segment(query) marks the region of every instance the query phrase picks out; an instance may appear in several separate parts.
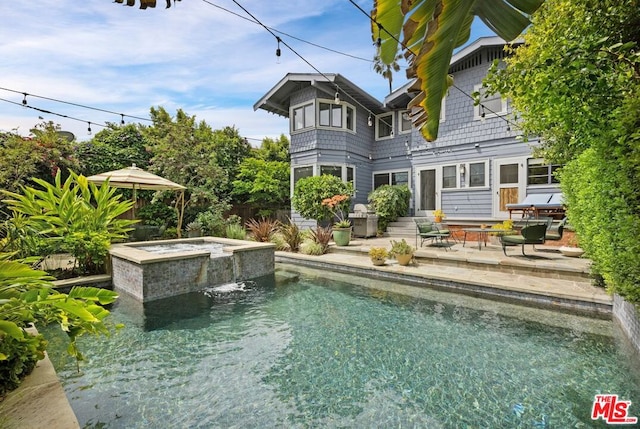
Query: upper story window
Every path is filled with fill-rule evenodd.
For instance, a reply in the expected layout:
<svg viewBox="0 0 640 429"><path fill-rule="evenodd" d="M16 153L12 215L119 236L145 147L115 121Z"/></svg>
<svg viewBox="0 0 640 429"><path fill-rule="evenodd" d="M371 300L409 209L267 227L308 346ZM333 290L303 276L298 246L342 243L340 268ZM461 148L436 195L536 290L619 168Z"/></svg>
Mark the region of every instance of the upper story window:
<svg viewBox="0 0 640 429"><path fill-rule="evenodd" d="M394 121L394 112L390 112L376 116L376 140L388 139L393 137Z"/></svg>
<svg viewBox="0 0 640 429"><path fill-rule="evenodd" d="M292 112L291 116L292 120L292 131L296 131L314 127L315 125L315 102L310 102L305 104L297 106L292 107Z"/></svg>
<svg viewBox="0 0 640 429"><path fill-rule="evenodd" d="M410 117L410 112L409 110L405 110L400 112L400 133L407 133L411 132L412 127L412 123Z"/></svg>
<svg viewBox="0 0 640 429"><path fill-rule="evenodd" d="M486 89L479 85L475 85L474 92L480 93L480 104L474 107L474 120L475 120L502 115L507 113L507 100L500 95L502 94L496 93L485 96Z"/></svg>
<svg viewBox="0 0 640 429"><path fill-rule="evenodd" d="M527 185L546 185L559 183L559 180L555 177L554 172L562 165L552 164L544 164L543 159L528 159L527 164Z"/></svg>
<svg viewBox="0 0 640 429"><path fill-rule="evenodd" d="M294 132L312 128L316 128L316 123L318 128L347 129L345 130L355 131L355 125L356 121L355 117L356 113L354 107L348 104L343 102L336 104L332 101L326 100L314 100L291 108L291 131Z"/></svg>

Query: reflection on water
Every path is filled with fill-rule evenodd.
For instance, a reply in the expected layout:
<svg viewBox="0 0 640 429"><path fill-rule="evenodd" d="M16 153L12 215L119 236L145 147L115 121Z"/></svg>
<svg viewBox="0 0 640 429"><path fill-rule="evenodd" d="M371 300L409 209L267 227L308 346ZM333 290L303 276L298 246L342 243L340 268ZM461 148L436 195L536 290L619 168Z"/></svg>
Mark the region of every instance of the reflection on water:
<svg viewBox="0 0 640 429"><path fill-rule="evenodd" d="M598 427L589 418L595 393L615 393L634 403L631 411L640 416L637 374L615 339L613 322L517 306L385 282L281 265L276 275L245 285L231 285L221 289L140 305L123 297L113 309L113 320L126 324L124 330L106 339L86 339L81 345L89 359L82 363L79 375L61 352L50 351L77 417L85 427L190 427L199 428L222 427L415 427L442 428Z"/></svg>

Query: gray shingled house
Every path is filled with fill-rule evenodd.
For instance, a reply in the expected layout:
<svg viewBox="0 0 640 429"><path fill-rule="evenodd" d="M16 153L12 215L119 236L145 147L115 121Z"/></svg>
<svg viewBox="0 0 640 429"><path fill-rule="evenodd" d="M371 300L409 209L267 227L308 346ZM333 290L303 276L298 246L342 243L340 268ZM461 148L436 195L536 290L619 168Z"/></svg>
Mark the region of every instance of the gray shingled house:
<svg viewBox="0 0 640 429"><path fill-rule="evenodd" d="M449 72L454 78L454 82L443 102L439 135L435 142L426 142L418 131L412 128L405 108L413 95L407 92L411 82L389 94L383 101L377 100L340 74L307 74L289 73L260 99L253 107L290 118L292 192L297 180L311 175L332 174L354 183L356 191L354 203L367 203L367 195L373 189L384 184L408 184L412 192L410 216L431 217L433 209L443 209L450 224L471 224L509 218L505 204L521 202L529 194L560 192L552 173L557 166L545 164L532 156L532 147L540 143L535 138L524 143L510 115L509 101L497 95L482 99L481 105L475 106L471 94L480 89L482 80L493 61L504 57L504 41L497 37L485 37L477 40L452 56ZM301 219L296 213L292 213L293 220L311 227L315 222Z"/></svg>

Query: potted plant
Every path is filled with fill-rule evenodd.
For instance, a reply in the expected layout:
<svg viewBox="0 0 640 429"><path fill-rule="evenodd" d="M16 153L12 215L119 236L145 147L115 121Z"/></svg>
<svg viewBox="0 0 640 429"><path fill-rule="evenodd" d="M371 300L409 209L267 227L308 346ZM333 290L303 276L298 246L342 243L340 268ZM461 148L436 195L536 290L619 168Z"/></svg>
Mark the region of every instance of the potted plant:
<svg viewBox="0 0 640 429"><path fill-rule="evenodd" d="M186 225L186 229L188 238L199 237L203 236L202 235L202 225L201 223L197 221L192 221L194 222L191 222Z"/></svg>
<svg viewBox="0 0 640 429"><path fill-rule="evenodd" d="M391 250L388 254L392 257L395 258L399 265L405 266L409 264L413 258L415 250L412 246L407 243L405 239L403 239L400 241L391 240Z"/></svg>
<svg viewBox="0 0 640 429"><path fill-rule="evenodd" d="M439 209L435 210L434 209L433 213L435 220L436 223L442 222L443 219L446 218L446 215L443 210Z"/></svg>
<svg viewBox="0 0 640 429"><path fill-rule="evenodd" d="M500 237L506 235L514 235L513 226L513 220L507 219L500 223L492 225L490 229L496 232L488 232L491 244L496 245L500 245Z"/></svg>
<svg viewBox="0 0 640 429"><path fill-rule="evenodd" d="M350 241L352 228L351 227L351 223L346 217L345 212L348 210L350 199L349 195L343 194L337 194L329 198L322 200L322 205L326 207L333 215L336 220L333 226L333 239L337 246L347 246Z"/></svg>
<svg viewBox="0 0 640 429"><path fill-rule="evenodd" d="M374 265L379 266L384 265L388 256L388 252L385 248L379 247L372 247L369 251L369 255L373 264Z"/></svg>

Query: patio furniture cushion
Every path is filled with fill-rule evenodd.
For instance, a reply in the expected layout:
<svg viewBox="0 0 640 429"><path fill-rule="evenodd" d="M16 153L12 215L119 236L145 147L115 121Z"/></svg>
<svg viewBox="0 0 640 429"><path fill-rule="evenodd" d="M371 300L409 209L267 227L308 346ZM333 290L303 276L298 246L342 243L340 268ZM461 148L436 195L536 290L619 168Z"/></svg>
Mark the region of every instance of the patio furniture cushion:
<svg viewBox="0 0 640 429"><path fill-rule="evenodd" d="M545 235L547 227L546 224L537 224L524 227L521 231L521 235L506 235L500 237L504 254L508 256L506 253L506 246L511 245L522 245L522 252L525 257L524 246L527 244L544 244L545 240Z"/></svg>

